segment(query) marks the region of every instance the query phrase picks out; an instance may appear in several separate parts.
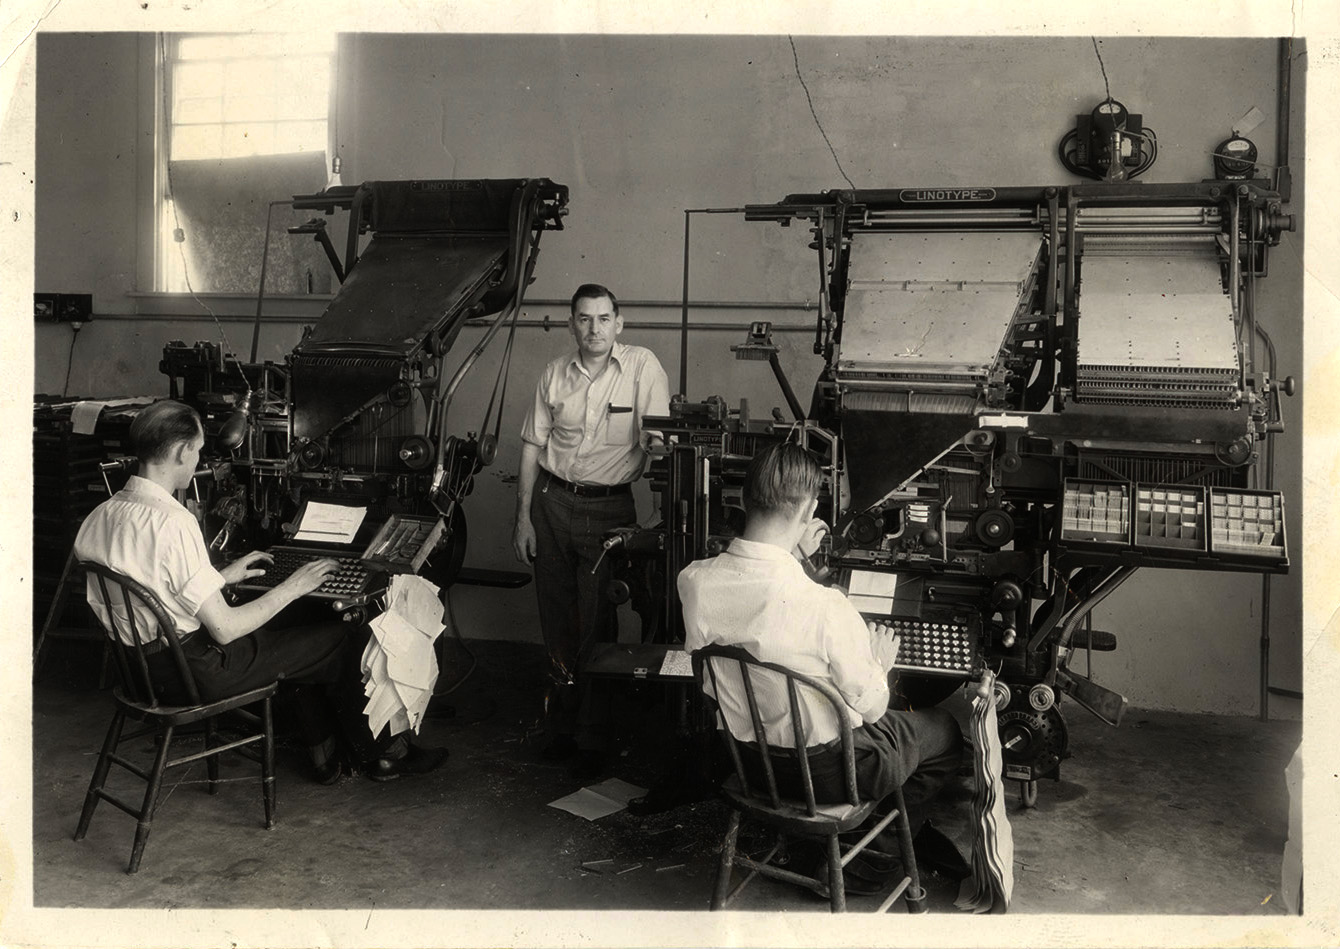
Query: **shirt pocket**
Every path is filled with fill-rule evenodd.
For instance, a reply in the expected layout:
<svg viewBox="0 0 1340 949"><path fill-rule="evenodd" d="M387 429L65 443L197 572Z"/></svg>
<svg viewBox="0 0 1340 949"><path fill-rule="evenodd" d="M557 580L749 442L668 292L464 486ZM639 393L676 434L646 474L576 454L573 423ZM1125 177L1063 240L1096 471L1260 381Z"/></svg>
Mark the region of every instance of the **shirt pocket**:
<svg viewBox="0 0 1340 949"><path fill-rule="evenodd" d="M607 419L605 443L611 445L631 446L636 437L636 412L632 406L612 403L607 406Z"/></svg>

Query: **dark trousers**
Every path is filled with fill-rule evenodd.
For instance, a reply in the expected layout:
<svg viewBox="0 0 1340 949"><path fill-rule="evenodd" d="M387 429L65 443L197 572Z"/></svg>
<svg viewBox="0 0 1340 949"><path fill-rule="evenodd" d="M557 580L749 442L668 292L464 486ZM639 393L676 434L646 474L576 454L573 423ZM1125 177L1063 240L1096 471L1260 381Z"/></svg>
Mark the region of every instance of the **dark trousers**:
<svg viewBox="0 0 1340 949"><path fill-rule="evenodd" d="M948 780L957 773L962 759L963 739L957 720L946 710L934 707L912 711L888 710L879 720L852 729L857 787L862 799L884 799L900 786L903 790L908 820L914 837L924 822L928 808ZM846 800L841 745L809 754L809 761L816 799L820 803L838 803ZM771 756L780 794L801 799L799 764L794 754L775 753ZM746 775L762 789L767 786L753 746L748 748L755 760L745 755ZM897 853L896 835L891 826L875 842L879 849ZM883 806L877 810L881 815L888 811Z"/></svg>
<svg viewBox="0 0 1340 949"><path fill-rule="evenodd" d="M580 497L552 483L542 471L532 498L531 517L536 535L535 581L542 635L551 661L551 686L546 701L545 727L551 736L572 736L580 747L598 749L608 742L608 714L599 695L592 695L581 673L595 643L617 641L617 608L605 597L611 569L607 560L601 560L604 536L611 529L636 523L635 503L630 492L603 497Z"/></svg>
<svg viewBox="0 0 1340 949"><path fill-rule="evenodd" d="M366 625L328 622L280 629L260 629L224 645L217 644L203 627L183 642L183 650L203 700L209 701L260 687L282 677L281 689L291 698L296 727L304 744L312 748L339 734L354 759L360 762L374 760L392 739L385 729L376 739L371 735L363 709L366 703L359 665L371 631ZM166 650L149 657L156 683L177 681ZM152 668L155 661L165 664L162 675ZM165 701L181 701L165 693Z"/></svg>

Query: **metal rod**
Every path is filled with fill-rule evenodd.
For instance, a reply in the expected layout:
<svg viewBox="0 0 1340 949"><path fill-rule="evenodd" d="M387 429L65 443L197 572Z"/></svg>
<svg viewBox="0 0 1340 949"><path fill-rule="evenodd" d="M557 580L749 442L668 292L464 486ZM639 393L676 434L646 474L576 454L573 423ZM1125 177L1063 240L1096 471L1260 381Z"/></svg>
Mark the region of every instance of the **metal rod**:
<svg viewBox="0 0 1340 949"><path fill-rule="evenodd" d="M796 421L801 421L805 420L805 414L787 377L780 364L778 354L774 352L770 354L769 362L785 399L789 406Z"/></svg>
<svg viewBox="0 0 1340 949"><path fill-rule="evenodd" d="M682 289L681 314L680 368L678 393L687 394L687 377L689 314L690 235L691 211L686 210L684 221L683 278Z"/></svg>
<svg viewBox="0 0 1340 949"><path fill-rule="evenodd" d="M1276 189L1280 189L1280 179L1281 169L1288 169L1290 153L1291 99L1292 55L1292 37L1282 37L1278 42L1278 86L1277 109L1277 158L1274 184ZM1284 200L1288 201L1291 196L1283 193Z"/></svg>
<svg viewBox="0 0 1340 949"><path fill-rule="evenodd" d="M257 357L259 335L261 322L268 262L268 252L270 244L271 223L273 208L278 205L292 205L292 199L268 202L259 285L257 296L255 320L249 362L254 363Z"/></svg>

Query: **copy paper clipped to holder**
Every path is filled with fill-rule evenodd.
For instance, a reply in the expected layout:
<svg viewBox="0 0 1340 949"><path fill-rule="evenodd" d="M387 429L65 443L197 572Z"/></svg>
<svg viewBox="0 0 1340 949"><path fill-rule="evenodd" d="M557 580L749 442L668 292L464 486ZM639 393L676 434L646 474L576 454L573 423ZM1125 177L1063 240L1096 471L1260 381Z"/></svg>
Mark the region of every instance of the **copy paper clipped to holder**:
<svg viewBox="0 0 1340 949"><path fill-rule="evenodd" d="M434 643L445 627L442 621L443 611L439 587L422 578L407 573L392 577L388 590L386 610L370 622L371 634L361 664L368 701L365 710L371 732L376 735L389 724L391 735L411 730L417 733L431 697L438 673Z"/></svg>

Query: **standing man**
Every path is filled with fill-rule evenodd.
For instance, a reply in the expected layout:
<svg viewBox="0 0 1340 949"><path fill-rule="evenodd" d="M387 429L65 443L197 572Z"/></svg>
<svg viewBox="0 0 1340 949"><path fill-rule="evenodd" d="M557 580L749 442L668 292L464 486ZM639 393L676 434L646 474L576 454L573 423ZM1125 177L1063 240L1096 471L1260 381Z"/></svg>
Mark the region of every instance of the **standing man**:
<svg viewBox="0 0 1340 949"><path fill-rule="evenodd" d="M551 659L552 685L546 703L547 758L557 760L579 752L578 771L589 777L602 768L606 739L591 701L583 701L581 673L594 643L617 639L615 606L604 596L610 567L601 557L605 533L637 522L631 485L643 472L650 435L640 427L644 415L668 415L668 379L654 352L616 341L624 326L614 294L602 285L584 283L572 296L570 326L578 348L545 365L523 427L514 546L517 559L534 566L542 634Z"/></svg>

